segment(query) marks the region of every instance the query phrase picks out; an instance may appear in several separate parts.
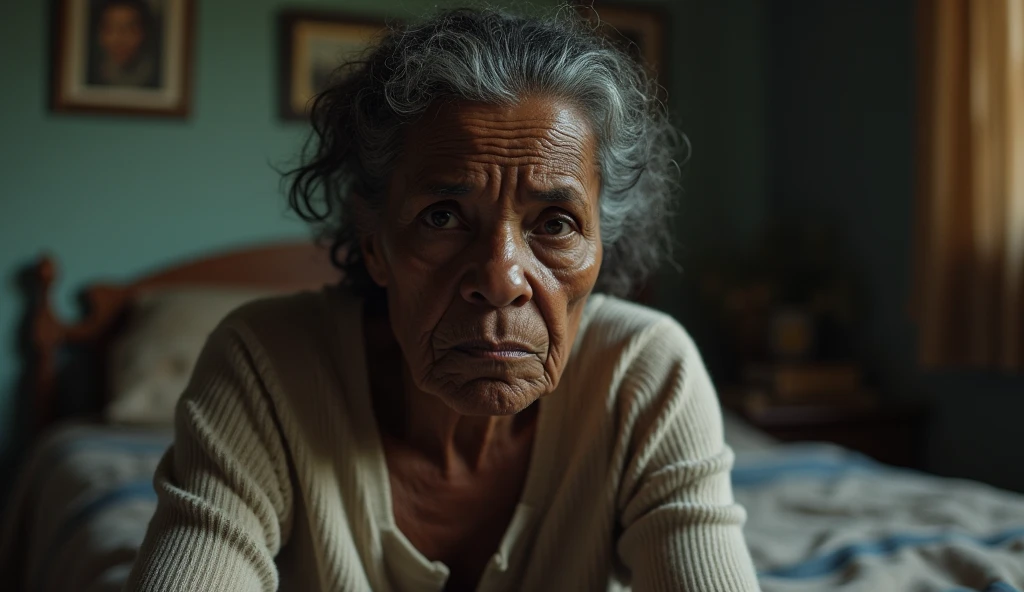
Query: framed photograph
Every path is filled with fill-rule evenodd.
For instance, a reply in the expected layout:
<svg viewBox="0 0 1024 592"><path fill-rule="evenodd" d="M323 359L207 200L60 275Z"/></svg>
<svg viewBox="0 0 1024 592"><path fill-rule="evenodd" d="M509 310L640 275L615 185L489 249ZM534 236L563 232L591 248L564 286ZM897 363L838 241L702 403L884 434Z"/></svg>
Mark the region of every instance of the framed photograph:
<svg viewBox="0 0 1024 592"><path fill-rule="evenodd" d="M55 0L52 99L52 108L59 112L89 112L186 117L190 105L190 65L193 34L193 0Z"/></svg>
<svg viewBox="0 0 1024 592"><path fill-rule="evenodd" d="M654 75L662 87L668 88L669 65L668 60L668 29L671 16L664 6L593 1L582 0L576 3L576 9L582 16L598 25L601 32L614 41L618 43Z"/></svg>
<svg viewBox="0 0 1024 592"><path fill-rule="evenodd" d="M279 108L281 117L287 119L301 119L307 117L312 98L326 87L338 66L360 55L386 30L386 22L382 19L355 17L331 13L285 12L279 17L280 37L280 69Z"/></svg>

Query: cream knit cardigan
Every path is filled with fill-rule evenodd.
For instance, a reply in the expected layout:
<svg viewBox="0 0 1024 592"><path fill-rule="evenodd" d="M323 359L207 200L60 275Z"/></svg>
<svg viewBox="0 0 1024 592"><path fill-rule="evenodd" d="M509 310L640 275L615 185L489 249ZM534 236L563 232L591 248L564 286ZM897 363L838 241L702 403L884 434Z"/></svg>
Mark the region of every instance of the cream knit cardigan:
<svg viewBox="0 0 1024 592"><path fill-rule="evenodd" d="M154 476L159 503L126 589L153 591L236 591L260 590L417 592L443 590L448 568L423 556L396 527L385 459L371 405L362 335L361 303L339 287L257 302L236 311L212 334L177 409L175 441ZM610 297L592 295L571 356L557 390L541 400L536 437L523 494L498 549L483 574L478 591L575 591L632 589L639 591L748 591L759 589L741 530L746 514L733 500L728 474L734 457L725 444L716 394L692 340L674 320L664 314Z"/></svg>

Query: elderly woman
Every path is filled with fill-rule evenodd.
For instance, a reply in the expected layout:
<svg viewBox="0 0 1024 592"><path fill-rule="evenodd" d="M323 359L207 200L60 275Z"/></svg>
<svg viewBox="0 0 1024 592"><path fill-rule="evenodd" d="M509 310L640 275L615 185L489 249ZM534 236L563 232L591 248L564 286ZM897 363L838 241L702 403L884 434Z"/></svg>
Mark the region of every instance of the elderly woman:
<svg viewBox="0 0 1024 592"><path fill-rule="evenodd" d="M315 101L309 157L291 176L291 206L333 238L333 256L346 281L326 290L257 302L235 312L212 334L177 411L176 439L155 476L160 501L130 581L131 590L590 590L729 591L758 589L741 530L745 515L732 499L729 478L732 454L725 444L715 393L694 345L680 326L666 315L595 291L625 295L658 263L666 237L666 204L673 190L673 131L642 69L564 11L551 19L524 18L491 11L457 10L393 31L360 62L352 65Z"/></svg>

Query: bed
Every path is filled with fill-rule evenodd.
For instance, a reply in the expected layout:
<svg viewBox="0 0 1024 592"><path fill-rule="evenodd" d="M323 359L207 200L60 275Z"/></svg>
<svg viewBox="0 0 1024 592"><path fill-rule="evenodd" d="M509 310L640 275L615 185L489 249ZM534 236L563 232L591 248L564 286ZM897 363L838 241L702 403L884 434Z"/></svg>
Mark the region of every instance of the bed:
<svg viewBox="0 0 1024 592"><path fill-rule="evenodd" d="M62 324L49 305L49 293L56 278L56 264L45 258L36 267L36 298L28 317L29 378L40 432L13 488L0 532L0 579L5 588L49 592L118 590L125 580L156 504L151 473L171 441L169 401L190 372L190 359L214 324L234 306L265 294L315 288L339 279L323 252L303 244L277 244L239 250L173 266L130 283L93 285L84 291L90 312L78 323ZM746 534L763 589L769 592L838 591L965 591L1008 592L1024 590L1024 497L972 482L947 479L890 467L840 447L811 443L783 444L726 414L726 439L736 452L733 484L736 497L748 510ZM86 359L92 371L76 375L74 392L92 404L70 408L64 399L68 388L69 350Z"/></svg>

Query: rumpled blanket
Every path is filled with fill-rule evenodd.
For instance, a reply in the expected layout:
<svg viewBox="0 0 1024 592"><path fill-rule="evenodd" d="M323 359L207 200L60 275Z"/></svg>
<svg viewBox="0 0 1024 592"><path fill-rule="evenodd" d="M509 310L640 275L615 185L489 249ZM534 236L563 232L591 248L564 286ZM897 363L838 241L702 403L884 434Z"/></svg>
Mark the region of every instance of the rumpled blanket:
<svg viewBox="0 0 1024 592"><path fill-rule="evenodd" d="M727 427L727 439L737 452L733 478L735 497L748 511L746 535L764 592L966 592L1021 592L1024 588L1024 497L973 482L943 478L885 466L850 451L823 444L778 444L757 433ZM145 430L83 424L58 428L36 446L16 483L0 532L0 581L5 589L39 592L101 592L121 590L157 503L151 480L156 464L171 442L171 430Z"/></svg>
<svg viewBox="0 0 1024 592"><path fill-rule="evenodd" d="M805 592L831 590L855 592L947 592L971 590L1007 592L1024 590L1024 497L975 482L945 478L885 466L853 452L826 444L790 444L738 451L733 474L734 494L749 514L745 532L764 592Z"/></svg>
<svg viewBox="0 0 1024 592"><path fill-rule="evenodd" d="M156 498L152 483L155 466L172 440L171 430L146 430L84 424L72 424L53 430L35 446L16 483L4 515L0 539L0 579L5 590L22 590L35 592L114 591L122 588L156 507Z"/></svg>

